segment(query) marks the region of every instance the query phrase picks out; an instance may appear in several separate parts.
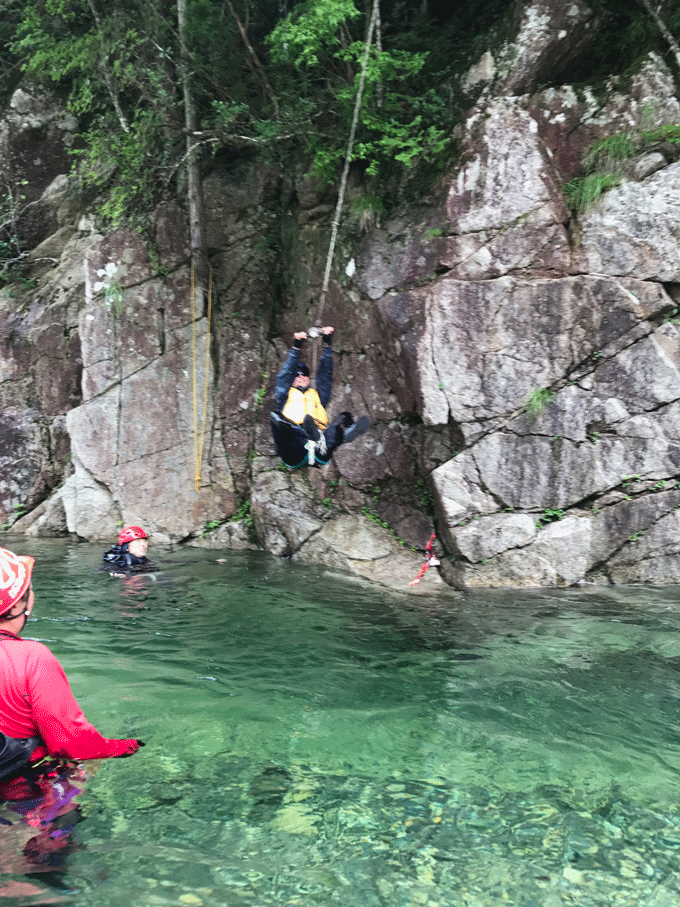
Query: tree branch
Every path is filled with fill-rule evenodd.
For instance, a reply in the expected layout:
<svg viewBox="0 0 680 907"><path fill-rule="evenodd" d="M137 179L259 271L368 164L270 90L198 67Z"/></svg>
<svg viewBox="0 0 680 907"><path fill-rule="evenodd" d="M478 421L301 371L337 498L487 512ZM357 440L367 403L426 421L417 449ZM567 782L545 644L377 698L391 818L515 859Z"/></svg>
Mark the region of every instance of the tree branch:
<svg viewBox="0 0 680 907"><path fill-rule="evenodd" d="M677 65L680 69L680 47L674 37L665 24L659 13L660 8L654 9L650 0L641 0L641 2L650 16L655 22L661 33L671 49L675 57Z"/></svg>
<svg viewBox="0 0 680 907"><path fill-rule="evenodd" d="M105 53L102 40L101 45L101 63L105 84L121 127L126 134L130 134L130 128L126 118L120 105L118 95L110 69L108 65L108 53ZM94 4L93 0L88 0L89 5L99 34L103 34L101 22L98 12Z"/></svg>
<svg viewBox="0 0 680 907"><path fill-rule="evenodd" d="M279 119L279 111L278 102L274 91L269 81L263 66L249 40L245 28L233 6L231 0L227 0L227 4L232 15L236 23L245 47L248 53L251 67L255 73L261 80L266 92L273 104L275 117Z"/></svg>

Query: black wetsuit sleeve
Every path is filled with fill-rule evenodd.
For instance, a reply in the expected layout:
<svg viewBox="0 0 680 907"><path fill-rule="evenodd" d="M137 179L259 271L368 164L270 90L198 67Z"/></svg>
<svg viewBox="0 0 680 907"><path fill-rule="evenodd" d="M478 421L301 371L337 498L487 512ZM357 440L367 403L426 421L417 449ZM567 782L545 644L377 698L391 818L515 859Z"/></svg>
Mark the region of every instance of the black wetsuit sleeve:
<svg viewBox="0 0 680 907"><path fill-rule="evenodd" d="M290 350L282 368L276 377L275 390L276 411L281 412L285 406L289 392L295 378L298 363L300 359L300 350L294 347Z"/></svg>
<svg viewBox="0 0 680 907"><path fill-rule="evenodd" d="M102 559L105 564L117 566L124 564L124 553L121 547L122 546L114 545L103 554Z"/></svg>
<svg viewBox="0 0 680 907"><path fill-rule="evenodd" d="M320 362L317 373L317 390L321 404L326 409L332 393L333 377L333 359L332 350L329 345L324 344Z"/></svg>

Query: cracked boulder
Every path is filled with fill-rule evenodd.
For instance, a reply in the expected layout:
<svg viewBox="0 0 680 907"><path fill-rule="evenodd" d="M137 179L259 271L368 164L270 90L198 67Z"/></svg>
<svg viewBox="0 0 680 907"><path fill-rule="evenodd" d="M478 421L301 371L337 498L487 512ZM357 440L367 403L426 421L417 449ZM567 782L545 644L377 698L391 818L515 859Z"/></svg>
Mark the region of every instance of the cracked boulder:
<svg viewBox="0 0 680 907"><path fill-rule="evenodd" d="M661 286L588 276L553 279L502 278L482 281L461 281L445 277L426 290L387 295L379 304L380 316L394 339L395 383L402 385L402 402L417 410L427 425L457 424L468 442L487 429L488 420L501 419L523 409L531 393L567 382L571 373L591 369L593 365L653 330L647 320L672 309L672 301ZM648 341L657 368L666 368L660 361L666 341L661 335ZM676 379L670 373L660 380L672 382ZM607 380L603 370L601 380Z"/></svg>
<svg viewBox="0 0 680 907"><path fill-rule="evenodd" d="M606 575L610 582L619 583L647 583L657 585L668 585L680 583L680 513L677 509L673 510L651 525L647 531L639 531L630 537L629 543L621 548L606 564Z"/></svg>
<svg viewBox="0 0 680 907"><path fill-rule="evenodd" d="M293 471L276 465L277 461L261 458L254 463L255 476L251 500L254 524L259 543L272 553L302 561L323 564L346 574L360 575L386 586L408 589L410 581L416 578L423 563L422 555L406 548L393 532L365 514L337 513L321 500L315 485L318 472L308 476L305 471ZM419 594L446 587L436 570L432 569L421 583L412 588Z"/></svg>
<svg viewBox="0 0 680 907"><path fill-rule="evenodd" d="M425 284L387 288L377 304L380 325L391 343L383 362L403 409L419 415L424 436L456 438L456 450L433 462L436 445L423 443L422 465L429 475L440 537L453 557L453 581L460 586L511 585L568 585L583 581L660 582L680 539L672 516L680 471L680 334L675 321L680 270L678 165L654 162L605 196L583 219L576 246L563 228L567 218L550 141L549 121L529 113L522 98L496 99L469 117L461 134L466 153L457 175L451 180L435 244L441 276ZM629 121L620 98L608 113L618 129ZM662 528L667 534L656 555L645 539L659 539Z"/></svg>
<svg viewBox="0 0 680 907"><path fill-rule="evenodd" d="M676 490L680 473L680 335L673 324L654 329L611 358L592 359L591 371L546 397L542 411L514 416L472 442L464 451L433 470L431 477L442 535L448 548L457 553L458 581L463 585L496 584L502 575L509 584L568 584L596 576L618 582L661 581L660 560L653 554L656 566L642 563L652 557L651 549L641 540L662 524L673 534L676 524L667 517L680 502L680 491ZM521 532L521 518L531 514L539 531L533 539L528 523ZM672 551L680 539L666 538L663 550ZM639 562L629 553L632 547L640 556ZM562 537L563 544L551 543Z"/></svg>
<svg viewBox="0 0 680 907"><path fill-rule="evenodd" d="M304 472L295 472L277 466L275 460L269 461L263 459L254 463L256 473L251 494L251 504L255 531L262 546L276 555L290 557L315 533L319 531L324 520L328 515L310 483L305 480Z"/></svg>
<svg viewBox="0 0 680 907"><path fill-rule="evenodd" d="M604 194L597 206L584 218L581 229L581 241L588 270L609 275L634 276L639 279L663 282L680 282L680 244L678 240L678 224L680 220L680 162L669 165L641 181L628 180Z"/></svg>
<svg viewBox="0 0 680 907"><path fill-rule="evenodd" d="M122 352L111 353L109 376L102 381L103 371L100 366L108 346L102 342L100 360L91 360L97 369L97 380L89 380L86 366L82 383L93 391L98 387L104 388L67 414L67 427L71 440L73 472L61 493L69 531L88 539L114 537L118 523L142 523L150 534L160 539L184 538L199 530L216 515L237 509L229 475L219 471L219 438L206 437L196 491L196 452L191 387L193 337L190 328L173 333L173 347L130 374ZM197 344L205 346L205 323L197 325ZM204 364L197 362L197 386L203 388ZM91 336L114 337L113 327L110 332L93 329ZM212 422L211 405L207 401L206 425ZM101 321L111 326L109 313L101 312ZM130 356L138 355L134 344Z"/></svg>

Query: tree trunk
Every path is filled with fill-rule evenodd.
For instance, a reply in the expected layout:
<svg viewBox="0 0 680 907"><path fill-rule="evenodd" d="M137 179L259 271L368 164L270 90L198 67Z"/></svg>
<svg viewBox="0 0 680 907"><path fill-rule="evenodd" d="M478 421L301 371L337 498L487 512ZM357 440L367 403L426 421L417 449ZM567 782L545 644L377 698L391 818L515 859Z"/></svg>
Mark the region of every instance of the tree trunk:
<svg viewBox="0 0 680 907"><path fill-rule="evenodd" d="M248 54L249 64L256 77L260 79L265 91L273 104L274 115L278 120L279 114L278 102L274 91L268 79L264 68L248 38L246 28L237 14L230 0L227 0L227 4L232 15L235 21L244 45Z"/></svg>
<svg viewBox="0 0 680 907"><path fill-rule="evenodd" d="M205 302L207 298L208 282L208 265L205 224L205 215L199 168L199 147L196 111L194 100L190 86L190 57L185 40L187 17L187 0L178 0L177 11L180 42L180 69L183 92L187 151L186 155L188 207L189 211L190 245L194 268L194 302L196 312L200 315L205 314Z"/></svg>
<svg viewBox="0 0 680 907"><path fill-rule="evenodd" d="M654 21L669 45L675 57L678 67L680 67L680 46L661 18L659 11L660 7L656 9L652 6L651 0L641 0L641 1L647 12Z"/></svg>

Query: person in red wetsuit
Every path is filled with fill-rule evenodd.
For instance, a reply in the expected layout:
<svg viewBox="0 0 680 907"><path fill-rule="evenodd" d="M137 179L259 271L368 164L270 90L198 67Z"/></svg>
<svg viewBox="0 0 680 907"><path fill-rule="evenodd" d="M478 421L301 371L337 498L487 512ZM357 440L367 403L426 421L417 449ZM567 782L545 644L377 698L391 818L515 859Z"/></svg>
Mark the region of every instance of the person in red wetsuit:
<svg viewBox="0 0 680 907"><path fill-rule="evenodd" d="M78 798L96 763L87 768L78 761L132 755L144 743L134 739L105 739L86 719L73 696L63 668L49 649L37 641L21 639L20 635L34 606L34 596L31 586L34 559L0 548L0 800L5 802L9 811L18 814L18 824L32 831L21 852L14 854L10 836L9 854L0 849L0 861L9 859L16 864L13 872L65 873L67 856L73 848L72 833L79 818ZM14 825L8 818L2 818L1 826Z"/></svg>
<svg viewBox="0 0 680 907"><path fill-rule="evenodd" d="M45 645L33 640L22 640L20 635L34 606L34 596L31 584L34 559L0 548L0 730L9 740L10 744L33 738L39 738L23 745L29 748L29 767L46 756L75 760L130 756L145 744L135 739L106 739L86 719L71 691L67 677L59 661Z"/></svg>

